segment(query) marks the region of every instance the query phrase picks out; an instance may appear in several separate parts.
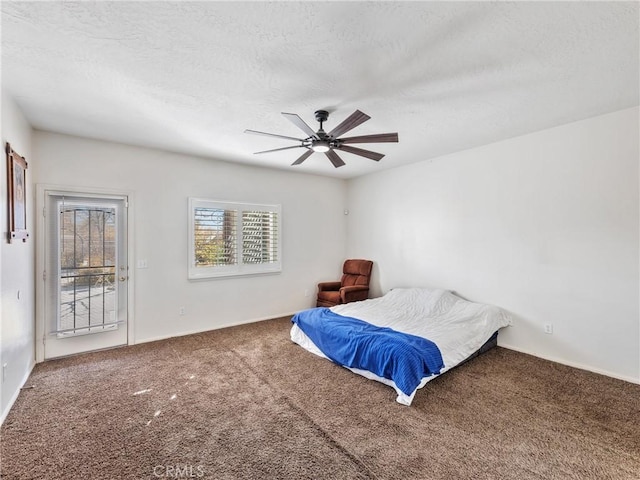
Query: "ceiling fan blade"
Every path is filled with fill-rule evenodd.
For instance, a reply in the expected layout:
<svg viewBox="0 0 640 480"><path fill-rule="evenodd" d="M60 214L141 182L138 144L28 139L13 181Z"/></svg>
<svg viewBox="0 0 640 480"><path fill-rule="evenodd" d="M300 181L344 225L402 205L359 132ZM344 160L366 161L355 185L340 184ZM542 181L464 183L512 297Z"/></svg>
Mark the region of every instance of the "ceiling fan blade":
<svg viewBox="0 0 640 480"><path fill-rule="evenodd" d="M333 165L337 168L345 165L345 162L339 157L335 151L331 150L328 151L324 153L329 159Z"/></svg>
<svg viewBox="0 0 640 480"><path fill-rule="evenodd" d="M352 137L348 137L340 139L340 142L345 144L356 143L377 143L394 142L398 142L398 133L384 133L382 134L376 134L360 136Z"/></svg>
<svg viewBox="0 0 640 480"><path fill-rule="evenodd" d="M282 112L282 115L288 119L295 125L311 137L318 138L315 131L314 131L296 114Z"/></svg>
<svg viewBox="0 0 640 480"><path fill-rule="evenodd" d="M358 110L357 110L348 117L341 123L328 133L328 135L337 138L341 135L363 123L371 118L369 116Z"/></svg>
<svg viewBox="0 0 640 480"><path fill-rule="evenodd" d="M368 158L372 160L378 161L382 159L385 155L380 153L349 146L344 145L336 147L339 149L356 155Z"/></svg>
<svg viewBox="0 0 640 480"><path fill-rule="evenodd" d="M299 141L301 142L305 140L288 136L287 136L258 131L246 129L244 133L254 134L268 136L279 138L287 139L292 140Z"/></svg>
<svg viewBox="0 0 640 480"><path fill-rule="evenodd" d="M296 148L300 148L304 146L302 145L295 145L297 146L292 146L279 148L275 149L268 150L256 152L253 153L255 154L260 154L273 152L291 149Z"/></svg>
<svg viewBox="0 0 640 480"><path fill-rule="evenodd" d="M308 157L314 153L314 151L310 149L309 150L301 155L296 161L292 163L292 166L298 165L305 161Z"/></svg>

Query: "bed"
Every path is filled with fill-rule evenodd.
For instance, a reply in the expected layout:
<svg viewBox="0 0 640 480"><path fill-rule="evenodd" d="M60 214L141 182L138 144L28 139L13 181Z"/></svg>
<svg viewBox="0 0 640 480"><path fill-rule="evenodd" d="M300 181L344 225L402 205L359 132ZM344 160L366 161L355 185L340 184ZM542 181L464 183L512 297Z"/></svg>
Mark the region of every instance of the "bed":
<svg viewBox="0 0 640 480"><path fill-rule="evenodd" d="M421 288L396 288L381 297L327 308L314 308L297 313L292 319L291 340L307 350L343 366L355 373L393 387L397 394L396 402L410 406L417 391L431 380L480 353L496 345L498 330L511 324L511 319L503 310L495 306L469 302L446 290Z"/></svg>

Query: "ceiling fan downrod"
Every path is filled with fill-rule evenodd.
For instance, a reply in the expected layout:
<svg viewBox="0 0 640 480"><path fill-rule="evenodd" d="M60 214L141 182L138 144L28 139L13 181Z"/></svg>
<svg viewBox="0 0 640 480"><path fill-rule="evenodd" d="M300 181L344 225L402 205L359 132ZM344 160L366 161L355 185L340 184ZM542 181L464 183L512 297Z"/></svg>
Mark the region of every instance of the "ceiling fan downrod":
<svg viewBox="0 0 640 480"><path fill-rule="evenodd" d="M315 112L315 118L320 124L320 128L318 132L318 133L322 132L324 135L323 124L328 118L329 114L329 112L325 110L318 110L316 111Z"/></svg>

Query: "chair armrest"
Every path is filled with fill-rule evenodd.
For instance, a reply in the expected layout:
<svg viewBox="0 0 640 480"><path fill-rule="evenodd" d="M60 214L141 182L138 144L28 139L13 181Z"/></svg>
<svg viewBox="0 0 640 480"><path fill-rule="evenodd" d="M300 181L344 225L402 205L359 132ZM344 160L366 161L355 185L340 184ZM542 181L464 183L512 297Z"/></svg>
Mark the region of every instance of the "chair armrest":
<svg viewBox="0 0 640 480"><path fill-rule="evenodd" d="M333 281L335 282L322 282L318 284L318 290L321 291L336 291L340 290L341 284L341 282L337 281Z"/></svg>
<svg viewBox="0 0 640 480"><path fill-rule="evenodd" d="M349 286L340 288L340 295L343 303L348 303L350 302L364 300L368 298L369 286L363 285L356 285L354 286Z"/></svg>

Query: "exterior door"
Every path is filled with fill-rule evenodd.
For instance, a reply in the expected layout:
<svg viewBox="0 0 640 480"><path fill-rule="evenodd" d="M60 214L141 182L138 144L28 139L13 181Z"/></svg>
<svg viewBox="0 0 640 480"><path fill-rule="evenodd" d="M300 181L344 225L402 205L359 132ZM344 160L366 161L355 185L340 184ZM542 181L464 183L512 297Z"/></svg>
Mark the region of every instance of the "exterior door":
<svg viewBox="0 0 640 480"><path fill-rule="evenodd" d="M127 197L89 196L72 193L45 191L45 270L43 275L45 284L45 306L44 358L47 359L127 344L128 278L127 245Z"/></svg>

